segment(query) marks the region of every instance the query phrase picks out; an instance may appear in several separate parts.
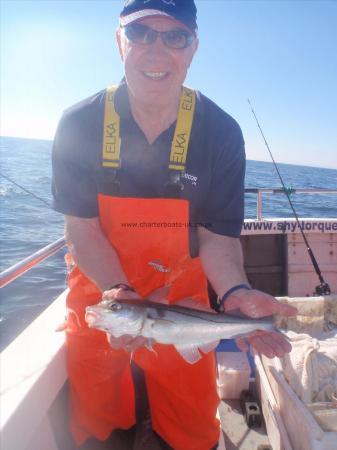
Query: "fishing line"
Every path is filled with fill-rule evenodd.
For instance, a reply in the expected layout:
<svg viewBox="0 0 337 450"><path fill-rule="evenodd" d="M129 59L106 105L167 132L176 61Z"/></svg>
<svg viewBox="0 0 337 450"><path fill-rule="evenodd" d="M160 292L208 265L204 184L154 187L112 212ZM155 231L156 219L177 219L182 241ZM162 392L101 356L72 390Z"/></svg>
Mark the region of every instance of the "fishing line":
<svg viewBox="0 0 337 450"><path fill-rule="evenodd" d="M20 185L13 180L6 176L0 173L0 176L4 178L18 187L24 191L31 195L45 204L46 206L51 207L51 205L43 199L38 196L32 192Z"/></svg>
<svg viewBox="0 0 337 450"><path fill-rule="evenodd" d="M331 290L329 284L325 282L316 259L312 250L304 233L303 229L300 224L299 219L290 197L289 189L287 189L285 185L282 177L280 173L269 146L251 103L249 99L248 100L251 110L261 134L272 160L282 185L285 194L287 198L296 220L298 226L306 246L309 256L314 267L315 271L318 276L320 283L315 289L317 295L331 295Z"/></svg>

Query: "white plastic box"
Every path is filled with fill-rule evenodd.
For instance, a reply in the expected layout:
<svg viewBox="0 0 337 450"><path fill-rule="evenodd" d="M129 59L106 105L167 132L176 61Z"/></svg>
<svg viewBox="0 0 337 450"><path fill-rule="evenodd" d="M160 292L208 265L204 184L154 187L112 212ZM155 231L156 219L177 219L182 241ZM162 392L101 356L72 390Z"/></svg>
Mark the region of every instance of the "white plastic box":
<svg viewBox="0 0 337 450"><path fill-rule="evenodd" d="M271 442L274 434L271 421L265 413L264 405L272 408L278 417L278 429L285 428L287 437L293 450L337 450L337 431L324 431L312 410L316 403L307 405L301 401L288 383L284 376L281 362L279 358L268 359L264 356L256 355L255 360L257 372L257 385L267 426L268 436ZM281 298L282 302L295 306L299 312L295 318L278 318L277 322L279 327L292 330L301 333L315 334L323 333L326 321L337 325L337 295L332 295L327 297ZM280 446L272 447L276 450L288 449L283 439Z"/></svg>
<svg viewBox="0 0 337 450"><path fill-rule="evenodd" d="M223 399L236 399L240 398L240 395L243 390L248 390L250 374L250 366L246 354L239 352L217 352L217 363L218 371L217 384L219 397Z"/></svg>
<svg viewBox="0 0 337 450"><path fill-rule="evenodd" d="M256 364L258 374L256 382L268 380L267 383L262 383L258 389L261 393L261 398L268 396L268 392L262 392L266 390L266 384L268 384L271 389L276 402L276 408L279 413L282 423L287 432L293 450L336 450L337 446L337 432L324 432L307 407L297 396L286 381L279 367L278 359L269 360L265 357L257 355L254 360L259 359L260 364ZM286 448L284 445L281 450ZM267 424L267 432L268 430L268 422Z"/></svg>

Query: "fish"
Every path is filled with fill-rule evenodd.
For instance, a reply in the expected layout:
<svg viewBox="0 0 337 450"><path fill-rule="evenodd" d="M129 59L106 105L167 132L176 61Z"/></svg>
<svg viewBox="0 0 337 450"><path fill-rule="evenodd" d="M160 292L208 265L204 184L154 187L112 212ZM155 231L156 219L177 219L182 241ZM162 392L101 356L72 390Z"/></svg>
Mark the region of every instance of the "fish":
<svg viewBox="0 0 337 450"><path fill-rule="evenodd" d="M104 300L97 304L86 307L85 319L89 327L101 330L117 338L126 335L134 337L140 336L160 344L173 345L180 354L188 363L193 364L201 358L200 349L203 353L207 353L216 347L221 339L235 339L252 333L257 330L270 331L275 330L272 318L252 319L245 316L238 316L221 313L216 313L208 309L199 309L173 304L168 305L147 300L128 299L120 300Z"/></svg>

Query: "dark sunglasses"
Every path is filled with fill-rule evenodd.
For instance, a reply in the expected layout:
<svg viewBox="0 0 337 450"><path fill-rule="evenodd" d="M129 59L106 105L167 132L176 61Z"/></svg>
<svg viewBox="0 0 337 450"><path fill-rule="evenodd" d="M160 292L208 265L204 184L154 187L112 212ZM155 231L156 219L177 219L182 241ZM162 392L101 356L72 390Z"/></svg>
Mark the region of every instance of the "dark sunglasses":
<svg viewBox="0 0 337 450"><path fill-rule="evenodd" d="M162 41L167 47L175 49L182 49L186 48L191 45L195 37L194 35L185 30L181 29L174 29L166 31L161 32L153 29L147 26L138 23L134 23L124 26L125 34L128 40L134 43L139 44L143 44L148 45L154 43L157 39L159 34L162 40Z"/></svg>

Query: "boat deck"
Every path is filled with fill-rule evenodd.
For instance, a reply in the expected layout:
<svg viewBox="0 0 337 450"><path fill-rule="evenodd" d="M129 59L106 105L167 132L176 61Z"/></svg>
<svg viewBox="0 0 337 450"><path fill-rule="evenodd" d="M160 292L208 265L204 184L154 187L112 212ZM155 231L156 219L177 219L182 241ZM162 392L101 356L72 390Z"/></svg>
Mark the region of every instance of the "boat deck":
<svg viewBox="0 0 337 450"><path fill-rule="evenodd" d="M220 419L223 432L224 446L223 448L227 450L271 450L264 423L262 423L261 427L257 427L249 428L245 420L238 400L230 400L222 401L219 408ZM219 445L219 450L222 448Z"/></svg>
<svg viewBox="0 0 337 450"><path fill-rule="evenodd" d="M101 442L91 438L80 447L76 447L68 431L67 422L67 383L54 404L49 413L53 427L58 449L67 450L170 450L168 446L154 438L147 441L146 446L139 446L135 445L136 427L126 431L118 430L112 433L108 440ZM232 400L222 400L219 407L218 412L221 423L221 431L220 439L218 450L271 450L264 423L259 427L249 428L243 416L239 400L234 399Z"/></svg>

